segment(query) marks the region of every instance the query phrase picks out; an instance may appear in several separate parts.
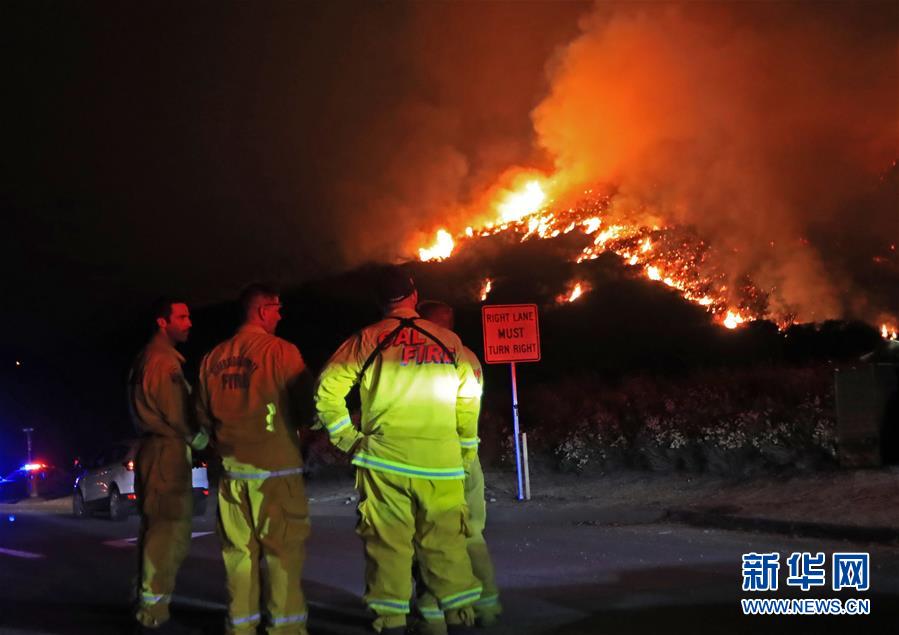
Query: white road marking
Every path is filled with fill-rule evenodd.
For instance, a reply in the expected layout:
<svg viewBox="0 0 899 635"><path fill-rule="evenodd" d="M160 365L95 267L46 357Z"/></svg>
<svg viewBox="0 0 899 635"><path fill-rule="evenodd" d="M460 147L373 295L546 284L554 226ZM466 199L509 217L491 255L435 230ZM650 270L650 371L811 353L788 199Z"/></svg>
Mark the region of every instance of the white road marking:
<svg viewBox="0 0 899 635"><path fill-rule="evenodd" d="M4 548L0 548L0 554L16 557L28 559L40 559L46 557L42 554L29 552L9 549Z"/></svg>
<svg viewBox="0 0 899 635"><path fill-rule="evenodd" d="M137 536L132 538L120 539L116 540L104 541L104 545L116 548L129 548L136 545L138 540ZM205 532L192 532L191 539L211 535L215 532L207 531Z"/></svg>
<svg viewBox="0 0 899 635"><path fill-rule="evenodd" d="M202 537L207 535L211 535L215 533L211 531L207 531L205 532L192 532L191 537L192 538Z"/></svg>

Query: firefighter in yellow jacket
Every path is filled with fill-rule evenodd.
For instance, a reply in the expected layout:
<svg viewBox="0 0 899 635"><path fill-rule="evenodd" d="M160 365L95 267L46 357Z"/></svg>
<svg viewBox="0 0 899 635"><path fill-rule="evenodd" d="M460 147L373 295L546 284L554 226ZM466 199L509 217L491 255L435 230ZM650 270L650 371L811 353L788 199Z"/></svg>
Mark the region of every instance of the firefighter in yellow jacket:
<svg viewBox="0 0 899 635"><path fill-rule="evenodd" d="M470 535L467 540L467 548L474 574L483 586L482 594L474 606L479 625L487 627L495 623L502 610L492 560L483 534L486 523L485 482L479 458L476 456L466 468L465 497L469 512L469 523ZM443 613L439 608L435 596L427 589L420 589L418 593L418 608L426 622L422 630L430 635L445 632ZM442 302L428 301L419 304L418 311L422 317L450 331L454 326L454 315L452 307ZM463 345L462 353L470 363L480 386L483 391L483 374L481 364L474 352Z"/></svg>
<svg viewBox="0 0 899 635"><path fill-rule="evenodd" d="M187 341L191 324L189 310L184 302L163 298L154 305L154 317L159 330L136 359L129 376L129 405L134 423L141 438L136 458L138 502L141 514L139 591L136 615L139 633L180 633L189 631L170 620L169 607L178 570L189 550L192 511L191 454L189 443L199 450L206 446L209 437L197 430L189 404L190 388L182 373L183 357L174 346Z"/></svg>
<svg viewBox="0 0 899 635"><path fill-rule="evenodd" d="M480 389L469 363L459 353L463 348L457 335L419 317L415 310L418 296L411 278L396 267L384 270L377 288L386 317L347 340L331 358L318 379L315 398L319 419L336 447L352 455L360 498L358 533L363 540L366 564L364 600L375 614L374 629L383 634L403 634L412 591L412 567L414 548L418 550L422 578L436 596L451 633L463 633L474 621L473 603L481 596L481 586L473 575L465 545L467 518L463 490L464 466L476 456ZM344 398L358 382L362 407L361 430L352 424Z"/></svg>
<svg viewBox="0 0 899 635"><path fill-rule="evenodd" d="M304 413L311 418L311 379L297 347L273 334L281 317L279 293L258 283L247 288L240 298L246 321L232 338L218 345L201 360L197 406L201 424L210 429L225 470L219 488L219 525L230 600L227 632L231 634L255 633L258 625L265 622L268 635L306 635L307 608L301 588L301 574L310 527L297 425ZM261 572L261 558L265 560L266 572ZM260 608L261 596L267 604Z"/></svg>

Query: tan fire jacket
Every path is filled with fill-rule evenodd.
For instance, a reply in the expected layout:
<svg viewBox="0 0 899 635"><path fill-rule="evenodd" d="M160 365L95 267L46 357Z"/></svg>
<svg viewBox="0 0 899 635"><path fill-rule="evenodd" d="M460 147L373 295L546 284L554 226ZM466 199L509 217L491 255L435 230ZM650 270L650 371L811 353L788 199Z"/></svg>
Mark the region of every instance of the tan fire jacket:
<svg viewBox="0 0 899 635"><path fill-rule="evenodd" d="M226 471L243 474L245 478L264 478L271 473L300 468L302 464L297 428L299 417L311 408L311 379L297 347L255 325L243 325L232 338L218 345L203 358L200 368L197 407L198 420L213 434Z"/></svg>
<svg viewBox="0 0 899 635"><path fill-rule="evenodd" d="M190 407L190 387L183 375L182 368L184 358L161 333L157 333L137 357L129 375L129 404L134 425L139 433L187 440L192 437L196 427Z"/></svg>

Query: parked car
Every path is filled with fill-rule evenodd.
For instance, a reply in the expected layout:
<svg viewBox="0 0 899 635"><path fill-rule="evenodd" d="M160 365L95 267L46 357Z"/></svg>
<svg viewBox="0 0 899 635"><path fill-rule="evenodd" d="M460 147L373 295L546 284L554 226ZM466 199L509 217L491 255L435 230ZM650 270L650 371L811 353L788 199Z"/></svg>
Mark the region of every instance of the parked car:
<svg viewBox="0 0 899 635"><path fill-rule="evenodd" d="M73 496L73 515L80 518L89 516L98 511L107 511L111 520L121 520L131 514L137 513L137 494L135 488L135 461L139 440L127 440L107 447L82 465L81 471L75 482ZM195 459L192 471L193 507L195 516L203 515L206 510L209 493L209 487L206 463Z"/></svg>
<svg viewBox="0 0 899 635"><path fill-rule="evenodd" d="M24 465L13 472L0 479L0 502L15 502L29 497L29 487L33 488L36 497L51 498L64 496L70 491L72 478L70 474L51 465L41 462L32 462Z"/></svg>

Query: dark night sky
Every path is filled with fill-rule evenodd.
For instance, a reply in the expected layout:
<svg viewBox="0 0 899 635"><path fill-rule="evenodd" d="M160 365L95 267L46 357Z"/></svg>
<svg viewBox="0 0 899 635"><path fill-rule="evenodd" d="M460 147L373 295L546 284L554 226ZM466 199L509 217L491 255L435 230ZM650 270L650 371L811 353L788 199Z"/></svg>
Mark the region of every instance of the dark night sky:
<svg viewBox="0 0 899 635"><path fill-rule="evenodd" d="M185 294L197 305L229 298L249 280L263 278L286 286L367 259L398 254L397 236L433 228L419 219L415 199L451 200L513 162L532 159L529 110L547 88L543 67L554 48L574 35L585 3L425 5L398 3L215 3L132 5L32 2L3 7L6 112L0 204L6 221L3 242L3 325L25 351L106 328L166 290ZM384 221L401 226L384 230Z"/></svg>

